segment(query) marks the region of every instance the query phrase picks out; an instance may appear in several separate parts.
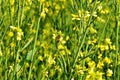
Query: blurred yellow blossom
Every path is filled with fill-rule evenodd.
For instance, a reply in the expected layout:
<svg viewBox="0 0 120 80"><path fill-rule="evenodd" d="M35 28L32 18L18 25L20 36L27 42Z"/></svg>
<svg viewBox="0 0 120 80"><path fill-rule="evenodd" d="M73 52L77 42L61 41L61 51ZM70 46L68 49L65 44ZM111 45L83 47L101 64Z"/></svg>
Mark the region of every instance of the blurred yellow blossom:
<svg viewBox="0 0 120 80"><path fill-rule="evenodd" d="M0 57L1 57L3 53L2 54L1 46L0 48Z"/></svg>
<svg viewBox="0 0 120 80"><path fill-rule="evenodd" d="M74 14L70 14L72 15L72 20L80 20L80 19L79 15Z"/></svg>
<svg viewBox="0 0 120 80"><path fill-rule="evenodd" d="M11 42L10 45L11 47L15 47L15 43L13 42Z"/></svg>
<svg viewBox="0 0 120 80"><path fill-rule="evenodd" d="M14 35L14 34L11 30L9 33L8 31L8 36L11 37L15 36Z"/></svg>
<svg viewBox="0 0 120 80"><path fill-rule="evenodd" d="M43 18L44 19L46 15L45 11L42 11L41 14L41 18Z"/></svg>
<svg viewBox="0 0 120 80"><path fill-rule="evenodd" d="M103 18L99 17L97 17L97 21L105 23L105 20Z"/></svg>
<svg viewBox="0 0 120 80"><path fill-rule="evenodd" d="M14 5L15 1L16 0L10 0L10 5Z"/></svg>
<svg viewBox="0 0 120 80"><path fill-rule="evenodd" d="M41 61L43 61L43 57L42 56L38 56L38 60Z"/></svg>
<svg viewBox="0 0 120 80"><path fill-rule="evenodd" d="M107 75L108 77L112 76L113 72L111 69L108 69L107 71Z"/></svg>
<svg viewBox="0 0 120 80"><path fill-rule="evenodd" d="M10 29L14 30L12 31L16 30L16 27L15 26L10 26Z"/></svg>
<svg viewBox="0 0 120 80"><path fill-rule="evenodd" d="M109 50L109 46L107 45L98 45L98 49L99 47L101 51L108 50Z"/></svg>
<svg viewBox="0 0 120 80"><path fill-rule="evenodd" d="M110 45L110 49L112 50L116 50L116 49L115 45Z"/></svg>
<svg viewBox="0 0 120 80"><path fill-rule="evenodd" d="M112 44L112 41L111 43L110 38L106 38L105 41L107 44Z"/></svg>
<svg viewBox="0 0 120 80"><path fill-rule="evenodd" d="M30 66L28 62L25 63L25 68L28 68Z"/></svg>
<svg viewBox="0 0 120 80"><path fill-rule="evenodd" d="M64 49L64 46L62 44L58 44L58 49L60 50Z"/></svg>
<svg viewBox="0 0 120 80"><path fill-rule="evenodd" d="M97 65L98 68L102 69L104 65L103 61L99 61Z"/></svg>
<svg viewBox="0 0 120 80"><path fill-rule="evenodd" d="M48 59L48 63L51 65L56 63L53 57L50 55Z"/></svg>
<svg viewBox="0 0 120 80"><path fill-rule="evenodd" d="M105 57L103 61L106 63L110 64L112 61L110 58L106 57Z"/></svg>
<svg viewBox="0 0 120 80"><path fill-rule="evenodd" d="M66 36L66 41L70 40L69 39L69 36Z"/></svg>
<svg viewBox="0 0 120 80"><path fill-rule="evenodd" d="M97 33L97 30L95 29L91 26L89 28L90 33L93 34Z"/></svg>
<svg viewBox="0 0 120 80"><path fill-rule="evenodd" d="M97 12L95 10L92 14L92 16L97 17Z"/></svg>
<svg viewBox="0 0 120 80"><path fill-rule="evenodd" d="M88 64L89 67L95 67L95 65L96 65L94 61L89 61Z"/></svg>

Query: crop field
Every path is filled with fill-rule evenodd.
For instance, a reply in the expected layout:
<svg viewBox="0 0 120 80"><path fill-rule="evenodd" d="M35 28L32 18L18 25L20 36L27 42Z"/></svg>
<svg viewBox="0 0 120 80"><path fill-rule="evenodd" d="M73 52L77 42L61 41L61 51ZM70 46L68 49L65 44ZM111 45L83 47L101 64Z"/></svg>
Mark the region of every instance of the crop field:
<svg viewBox="0 0 120 80"><path fill-rule="evenodd" d="M120 0L0 0L0 80L120 80Z"/></svg>

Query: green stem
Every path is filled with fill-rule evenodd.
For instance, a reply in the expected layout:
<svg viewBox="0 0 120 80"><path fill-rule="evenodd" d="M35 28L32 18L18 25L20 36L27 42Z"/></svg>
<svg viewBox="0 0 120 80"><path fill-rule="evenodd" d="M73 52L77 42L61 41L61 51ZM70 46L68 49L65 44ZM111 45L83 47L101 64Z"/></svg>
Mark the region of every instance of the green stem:
<svg viewBox="0 0 120 80"><path fill-rule="evenodd" d="M36 50L36 43L38 36L38 32L40 24L41 18L40 16L37 23L37 28L35 38L33 48L32 56L31 61L30 68L28 76L28 80L30 80L31 76L31 75L33 64L34 63L33 60L35 53L34 51ZM41 12L41 3L39 9Z"/></svg>

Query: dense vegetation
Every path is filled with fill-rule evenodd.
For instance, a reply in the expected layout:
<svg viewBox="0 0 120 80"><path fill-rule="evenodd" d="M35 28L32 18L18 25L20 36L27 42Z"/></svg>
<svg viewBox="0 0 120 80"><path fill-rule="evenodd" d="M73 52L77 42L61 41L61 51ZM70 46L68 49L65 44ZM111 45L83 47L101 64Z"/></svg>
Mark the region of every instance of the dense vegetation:
<svg viewBox="0 0 120 80"><path fill-rule="evenodd" d="M120 22L120 0L0 0L0 80L120 80Z"/></svg>

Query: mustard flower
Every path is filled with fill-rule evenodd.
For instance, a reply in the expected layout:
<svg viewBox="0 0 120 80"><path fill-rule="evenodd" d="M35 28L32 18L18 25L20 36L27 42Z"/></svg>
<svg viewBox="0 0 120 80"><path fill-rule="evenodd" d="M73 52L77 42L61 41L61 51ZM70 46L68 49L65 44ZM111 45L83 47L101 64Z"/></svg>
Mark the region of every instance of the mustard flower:
<svg viewBox="0 0 120 80"><path fill-rule="evenodd" d="M97 21L104 23L105 23L105 20L100 17L97 17Z"/></svg>
<svg viewBox="0 0 120 80"><path fill-rule="evenodd" d="M28 62L27 61L25 64L25 68L31 67L30 66Z"/></svg>
<svg viewBox="0 0 120 80"><path fill-rule="evenodd" d="M16 30L16 27L15 26L10 26L10 29L14 30L12 31Z"/></svg>
<svg viewBox="0 0 120 80"><path fill-rule="evenodd" d="M108 77L112 76L113 72L111 69L108 69L107 71L107 75Z"/></svg>
<svg viewBox="0 0 120 80"><path fill-rule="evenodd" d="M99 51L98 53L98 59L101 59L102 57L102 55Z"/></svg>
<svg viewBox="0 0 120 80"><path fill-rule="evenodd" d="M17 27L16 26L17 35L17 39L19 42L24 34L21 28Z"/></svg>
<svg viewBox="0 0 120 80"><path fill-rule="evenodd" d="M16 0L10 0L10 5L14 5L15 1Z"/></svg>
<svg viewBox="0 0 120 80"><path fill-rule="evenodd" d="M56 65L55 67L55 71L56 70L61 73L62 73L62 68L61 70L60 66Z"/></svg>
<svg viewBox="0 0 120 80"><path fill-rule="evenodd" d="M102 69L104 65L103 61L99 61L97 65L98 68Z"/></svg>
<svg viewBox="0 0 120 80"><path fill-rule="evenodd" d="M42 11L41 14L41 18L43 18L44 19L46 15L45 11Z"/></svg>
<svg viewBox="0 0 120 80"><path fill-rule="evenodd" d="M105 41L107 44L112 44L112 41L111 43L110 38L106 38Z"/></svg>
<svg viewBox="0 0 120 80"><path fill-rule="evenodd" d="M58 44L58 49L60 50L64 49L64 46L62 44Z"/></svg>
<svg viewBox="0 0 120 80"><path fill-rule="evenodd" d="M99 47L101 51L104 51L109 49L109 46L107 45L98 45L98 49Z"/></svg>
<svg viewBox="0 0 120 80"><path fill-rule="evenodd" d="M74 14L70 14L72 15L72 20L80 20L80 19L79 15Z"/></svg>
<svg viewBox="0 0 120 80"><path fill-rule="evenodd" d="M69 36L66 36L66 41L70 40L69 39Z"/></svg>
<svg viewBox="0 0 120 80"><path fill-rule="evenodd" d="M93 34L97 33L97 30L95 29L91 26L89 28L90 33Z"/></svg>
<svg viewBox="0 0 120 80"><path fill-rule="evenodd" d="M110 49L112 50L116 50L116 49L115 45L110 45Z"/></svg>
<svg viewBox="0 0 120 80"><path fill-rule="evenodd" d="M102 76L103 76L104 73L99 71L97 71L96 74L96 79L99 80L104 80Z"/></svg>
<svg viewBox="0 0 120 80"><path fill-rule="evenodd" d="M44 0L39 0L40 3L44 3L46 1Z"/></svg>
<svg viewBox="0 0 120 80"><path fill-rule="evenodd" d="M8 31L8 36L11 37L15 36L14 35L14 34L11 30L9 33Z"/></svg>
<svg viewBox="0 0 120 80"><path fill-rule="evenodd" d="M22 36L23 36L23 32L17 32L17 40L20 41Z"/></svg>
<svg viewBox="0 0 120 80"><path fill-rule="evenodd" d="M102 5L100 3L97 7L97 8L99 11L102 10Z"/></svg>
<svg viewBox="0 0 120 80"><path fill-rule="evenodd" d="M48 59L48 63L51 65L56 63L53 57L50 55Z"/></svg>
<svg viewBox="0 0 120 80"><path fill-rule="evenodd" d="M0 49L0 57L1 57L3 53L2 52L1 47Z"/></svg>
<svg viewBox="0 0 120 80"><path fill-rule="evenodd" d="M15 47L15 43L13 42L11 42L10 45L11 47Z"/></svg>
<svg viewBox="0 0 120 80"><path fill-rule="evenodd" d="M14 16L15 11L14 7L11 7L11 15Z"/></svg>
<svg viewBox="0 0 120 80"><path fill-rule="evenodd" d="M43 61L43 57L42 56L38 56L38 60L41 61Z"/></svg>
<svg viewBox="0 0 120 80"><path fill-rule="evenodd" d="M65 50L62 50L60 51L62 55L65 55L66 54Z"/></svg>
<svg viewBox="0 0 120 80"><path fill-rule="evenodd" d="M95 10L92 14L92 16L97 17L97 12Z"/></svg>
<svg viewBox="0 0 120 80"><path fill-rule="evenodd" d="M55 74L55 70L54 69L50 69L50 75L48 76L53 77Z"/></svg>
<svg viewBox="0 0 120 80"><path fill-rule="evenodd" d="M110 64L112 61L110 58L106 57L105 57L103 61L106 63Z"/></svg>
<svg viewBox="0 0 120 80"><path fill-rule="evenodd" d="M88 64L89 67L95 67L96 65L94 61L89 61Z"/></svg>

